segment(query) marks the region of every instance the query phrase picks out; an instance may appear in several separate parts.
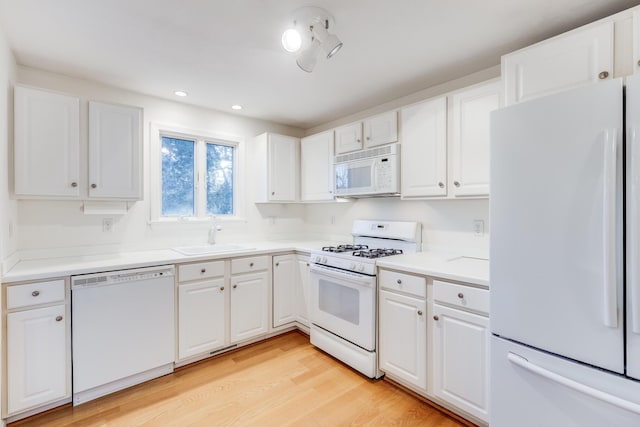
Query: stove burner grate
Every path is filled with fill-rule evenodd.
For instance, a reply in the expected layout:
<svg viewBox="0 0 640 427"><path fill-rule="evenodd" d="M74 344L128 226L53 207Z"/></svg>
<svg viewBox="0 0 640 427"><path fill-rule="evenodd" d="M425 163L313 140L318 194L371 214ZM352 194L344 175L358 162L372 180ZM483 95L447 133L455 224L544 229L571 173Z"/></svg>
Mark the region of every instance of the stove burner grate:
<svg viewBox="0 0 640 427"><path fill-rule="evenodd" d="M389 256L402 254L404 252L399 249L369 249L365 250L356 250L352 255L357 257L368 258L379 258Z"/></svg>
<svg viewBox="0 0 640 427"><path fill-rule="evenodd" d="M357 244L359 245L344 245L332 246L322 247L322 251L326 252L339 253L355 251L367 250L369 246L365 245Z"/></svg>

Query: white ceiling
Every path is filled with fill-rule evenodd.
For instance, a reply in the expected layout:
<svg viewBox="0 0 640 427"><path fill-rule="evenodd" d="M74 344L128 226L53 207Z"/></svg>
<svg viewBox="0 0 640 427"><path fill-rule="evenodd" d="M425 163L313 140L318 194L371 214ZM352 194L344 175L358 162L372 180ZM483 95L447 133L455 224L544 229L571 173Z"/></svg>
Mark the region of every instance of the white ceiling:
<svg viewBox="0 0 640 427"><path fill-rule="evenodd" d="M306 129L498 64L501 55L640 3L627 0L289 0L0 0L0 25L5 32L18 63L177 101L173 93L176 89L186 90L191 95L179 101L228 112L232 104L242 104L244 108L239 114L290 125ZM336 18L333 31L344 43L343 49L330 60L320 59L313 73L305 73L296 66L295 58L282 49L280 38L293 10L306 5L324 7Z"/></svg>

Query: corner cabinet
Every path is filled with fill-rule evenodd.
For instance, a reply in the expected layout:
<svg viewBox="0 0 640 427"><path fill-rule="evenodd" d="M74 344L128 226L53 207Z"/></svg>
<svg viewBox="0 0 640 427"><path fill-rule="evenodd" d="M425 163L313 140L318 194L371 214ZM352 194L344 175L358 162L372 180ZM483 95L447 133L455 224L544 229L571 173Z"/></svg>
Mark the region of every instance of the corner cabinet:
<svg viewBox="0 0 640 427"><path fill-rule="evenodd" d="M253 158L252 165L252 175L256 185L255 202L295 202L299 200L300 164L300 139L278 134L266 133L254 138L254 145L251 149Z"/></svg>
<svg viewBox="0 0 640 427"><path fill-rule="evenodd" d="M14 123L15 129L14 148L15 182L14 192L18 198L36 196L60 198L76 198L80 196L79 117L79 98L33 88L16 86L14 104Z"/></svg>
<svg viewBox="0 0 640 427"><path fill-rule="evenodd" d="M12 285L6 285L6 303L5 308L6 320L6 357L4 369L6 384L3 417L14 415L66 399L70 400L71 390L70 317L68 298L68 283L63 279L49 281Z"/></svg>
<svg viewBox="0 0 640 427"><path fill-rule="evenodd" d="M446 97L441 97L402 108L400 112L401 120L401 137L402 147L401 152L402 198L407 199L419 197L447 196L447 103Z"/></svg>
<svg viewBox="0 0 640 427"><path fill-rule="evenodd" d="M451 194L455 197L489 196L490 118L490 113L502 106L502 89L500 80L494 80L489 82L474 86L454 93L450 95L450 157L451 173L450 184Z"/></svg>
<svg viewBox="0 0 640 427"><path fill-rule="evenodd" d="M334 176L333 169L334 147L334 131L328 131L307 137L301 139L301 201L321 201L334 199Z"/></svg>
<svg viewBox="0 0 640 427"><path fill-rule="evenodd" d="M142 133L142 112L141 108L95 102L91 101L89 105L89 197L93 198L124 199L138 200L142 198L141 185Z"/></svg>

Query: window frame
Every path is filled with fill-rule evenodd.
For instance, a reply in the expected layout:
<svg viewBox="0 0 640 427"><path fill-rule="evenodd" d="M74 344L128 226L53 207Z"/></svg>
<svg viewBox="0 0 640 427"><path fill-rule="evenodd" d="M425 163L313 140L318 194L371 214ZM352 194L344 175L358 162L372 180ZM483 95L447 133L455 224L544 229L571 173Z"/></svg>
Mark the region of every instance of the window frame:
<svg viewBox="0 0 640 427"><path fill-rule="evenodd" d="M150 135L151 139L150 180L151 201L150 206L150 222L170 223L175 222L207 222L214 218L224 221L244 221L244 205L245 195L243 178L244 160L244 142L242 138L235 136L188 129L177 126L152 123ZM194 216L162 216L162 137L182 139L195 142L194 176L195 184ZM210 215L206 213L206 152L207 144L213 144L229 146L234 148L233 175L233 207L234 213L230 215Z"/></svg>

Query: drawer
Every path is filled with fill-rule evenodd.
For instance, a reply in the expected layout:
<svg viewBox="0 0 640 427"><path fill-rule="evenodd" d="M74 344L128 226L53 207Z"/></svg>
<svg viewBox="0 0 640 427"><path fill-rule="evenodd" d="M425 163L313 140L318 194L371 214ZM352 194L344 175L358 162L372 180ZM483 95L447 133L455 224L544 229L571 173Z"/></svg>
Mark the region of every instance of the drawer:
<svg viewBox="0 0 640 427"><path fill-rule="evenodd" d="M380 270L379 282L382 289L393 290L408 294L422 298L426 298L427 293L426 278L419 276L384 270Z"/></svg>
<svg viewBox="0 0 640 427"><path fill-rule="evenodd" d="M7 286L7 291L6 295L7 299L7 309L12 309L55 302L65 302L65 283L63 279L48 281L11 286Z"/></svg>
<svg viewBox="0 0 640 427"><path fill-rule="evenodd" d="M268 269L270 262L270 256L258 256L256 257L252 257L240 258L232 259L231 264L231 274L238 274L251 272L256 271L264 270Z"/></svg>
<svg viewBox="0 0 640 427"><path fill-rule="evenodd" d="M190 264L178 265L178 280L181 282L224 276L225 272L225 261L212 261L210 262L205 262Z"/></svg>
<svg viewBox="0 0 640 427"><path fill-rule="evenodd" d="M453 306L467 309L489 314L489 291L485 289L481 289L453 283L434 280L434 300Z"/></svg>

